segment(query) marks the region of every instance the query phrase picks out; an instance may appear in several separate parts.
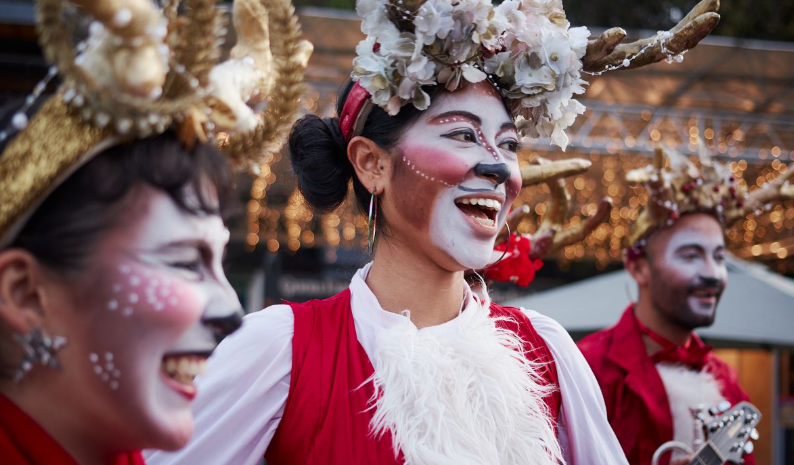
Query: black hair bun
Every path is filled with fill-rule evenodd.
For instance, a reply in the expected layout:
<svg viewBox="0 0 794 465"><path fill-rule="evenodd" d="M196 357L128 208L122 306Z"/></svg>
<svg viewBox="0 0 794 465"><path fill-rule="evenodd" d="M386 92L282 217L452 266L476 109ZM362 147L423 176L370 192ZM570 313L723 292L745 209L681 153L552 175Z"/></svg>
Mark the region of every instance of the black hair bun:
<svg viewBox="0 0 794 465"><path fill-rule="evenodd" d="M353 169L347 157L346 146L337 118L321 118L315 115L306 115L295 124L290 134L288 144L292 167L297 177L298 187L306 200L315 209L321 211L331 211L338 207L346 198Z"/></svg>

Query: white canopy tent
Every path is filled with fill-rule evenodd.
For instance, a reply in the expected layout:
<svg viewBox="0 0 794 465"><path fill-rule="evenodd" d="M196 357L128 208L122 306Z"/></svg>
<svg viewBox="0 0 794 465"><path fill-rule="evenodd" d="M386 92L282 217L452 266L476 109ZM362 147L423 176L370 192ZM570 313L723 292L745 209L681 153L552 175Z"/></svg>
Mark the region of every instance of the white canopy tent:
<svg viewBox="0 0 794 465"><path fill-rule="evenodd" d="M736 347L761 346L794 347L794 280L779 275L757 264L731 259L728 264L729 282L718 306L716 321L711 327L697 330L701 336L718 345ZM615 324L632 298L636 298L636 285L625 270L621 270L523 297L504 303L507 305L532 309L554 318L576 338Z"/></svg>

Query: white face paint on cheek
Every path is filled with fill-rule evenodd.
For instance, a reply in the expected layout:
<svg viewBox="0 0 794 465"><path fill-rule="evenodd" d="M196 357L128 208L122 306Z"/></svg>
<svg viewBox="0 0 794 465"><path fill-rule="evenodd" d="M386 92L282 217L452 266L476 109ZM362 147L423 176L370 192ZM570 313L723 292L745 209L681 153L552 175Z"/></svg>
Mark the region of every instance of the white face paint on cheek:
<svg viewBox="0 0 794 465"><path fill-rule="evenodd" d="M175 342L180 329L184 329L200 316L200 308L193 304L194 310L186 313L180 308L182 303L190 303L182 300L186 290L186 286L162 271L153 271L142 265L130 262L120 264L113 279L102 310L115 315L105 325L108 332L117 332L120 336L114 339L121 347L114 350L125 350L136 352L134 328L142 328L153 333L165 329L162 343L157 345L162 348ZM114 351L106 345L93 351L89 355L95 374L114 391L120 387L122 371L114 359ZM161 318L154 316L158 313L170 313ZM136 325L132 326L124 320L135 320ZM125 332L122 326L129 326L129 330ZM168 325L173 326L172 330L168 332ZM179 317L180 313L185 313L182 318Z"/></svg>
<svg viewBox="0 0 794 465"><path fill-rule="evenodd" d="M454 206L454 200L459 194L458 189L448 189L443 192L433 205L429 232L432 242L456 261L463 270L474 269L482 269L487 265L492 253L496 236L487 238L470 233L471 229L464 216L458 208Z"/></svg>

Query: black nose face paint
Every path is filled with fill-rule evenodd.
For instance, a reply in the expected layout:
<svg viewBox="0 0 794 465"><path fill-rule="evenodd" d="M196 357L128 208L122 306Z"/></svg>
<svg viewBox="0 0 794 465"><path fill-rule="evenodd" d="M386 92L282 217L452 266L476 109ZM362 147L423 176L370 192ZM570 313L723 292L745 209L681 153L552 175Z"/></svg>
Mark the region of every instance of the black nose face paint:
<svg viewBox="0 0 794 465"><path fill-rule="evenodd" d="M505 163L489 164L484 164L480 163L475 166L474 170L477 175L494 179L497 184L502 184L509 178L510 174L509 168Z"/></svg>

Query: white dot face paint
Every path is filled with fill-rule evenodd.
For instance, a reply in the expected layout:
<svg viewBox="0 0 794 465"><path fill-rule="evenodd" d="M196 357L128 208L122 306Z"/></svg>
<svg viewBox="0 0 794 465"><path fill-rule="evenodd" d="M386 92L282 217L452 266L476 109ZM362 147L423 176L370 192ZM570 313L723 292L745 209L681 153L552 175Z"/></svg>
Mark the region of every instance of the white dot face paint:
<svg viewBox="0 0 794 465"><path fill-rule="evenodd" d="M405 236L400 242L422 246L429 243L428 254L435 256L439 249L444 256L444 266L451 269L477 269L486 266L491 256L496 236L522 184L516 151L518 139L515 127L495 90L487 83L479 83L434 99L433 103L406 132L397 146L393 176L385 194L396 211L398 225L389 225ZM506 179L476 174L475 168L479 165L501 166L508 174ZM483 201L465 205L461 203L464 199ZM395 214L388 210L386 217Z"/></svg>

